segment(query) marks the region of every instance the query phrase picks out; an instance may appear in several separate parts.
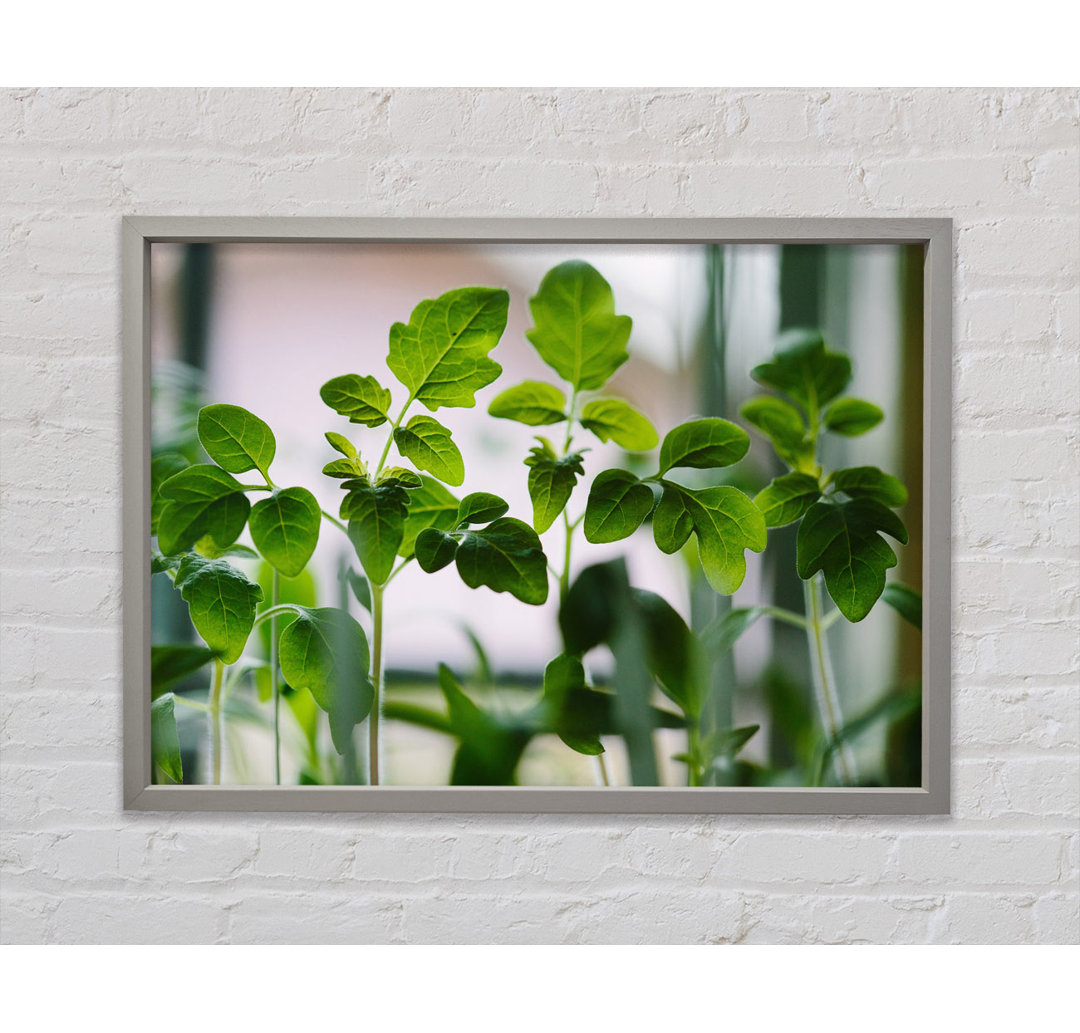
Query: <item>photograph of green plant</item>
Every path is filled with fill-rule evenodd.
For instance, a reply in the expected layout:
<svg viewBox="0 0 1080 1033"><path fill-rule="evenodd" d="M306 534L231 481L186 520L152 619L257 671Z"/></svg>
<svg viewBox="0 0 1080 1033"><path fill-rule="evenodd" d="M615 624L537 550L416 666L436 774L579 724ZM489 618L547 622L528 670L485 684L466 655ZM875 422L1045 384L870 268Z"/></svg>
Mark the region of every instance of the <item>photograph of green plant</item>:
<svg viewBox="0 0 1080 1033"><path fill-rule="evenodd" d="M498 786L913 786L921 783L922 395L922 250L899 245L156 243L151 252L152 775L156 784Z"/></svg>

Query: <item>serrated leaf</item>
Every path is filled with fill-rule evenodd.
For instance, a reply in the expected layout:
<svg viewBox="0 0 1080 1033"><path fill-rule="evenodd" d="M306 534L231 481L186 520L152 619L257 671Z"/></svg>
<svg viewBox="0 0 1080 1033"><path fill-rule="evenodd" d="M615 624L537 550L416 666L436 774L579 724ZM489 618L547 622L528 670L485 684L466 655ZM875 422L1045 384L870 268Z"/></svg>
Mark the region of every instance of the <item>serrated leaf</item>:
<svg viewBox="0 0 1080 1033"><path fill-rule="evenodd" d="M375 376L361 376L357 374L346 374L331 379L321 386L320 395L325 404L352 422L372 428L380 425L388 420L388 411L392 401L391 392L380 385ZM342 453L349 456L347 451Z"/></svg>
<svg viewBox="0 0 1080 1033"><path fill-rule="evenodd" d="M533 526L538 533L546 532L563 511L572 494L578 478L584 474L582 452L572 452L558 459L549 443L543 440L540 445L532 448L525 463L530 469L527 482L528 490L533 506Z"/></svg>
<svg viewBox="0 0 1080 1033"><path fill-rule="evenodd" d="M652 490L635 475L625 470L613 469L602 472L593 480L586 508L584 526L585 538L592 543L607 543L624 539L635 531L653 508L654 498Z"/></svg>
<svg viewBox="0 0 1080 1033"><path fill-rule="evenodd" d="M898 507L904 505L908 499L907 489L899 479L872 466L864 466L844 469L833 473L831 480L836 489L854 497L870 498L890 507Z"/></svg>
<svg viewBox="0 0 1080 1033"><path fill-rule="evenodd" d="M158 542L163 553L170 554L188 549L205 536L210 536L219 548L226 548L238 538L246 523L250 506L239 482L224 470L210 464L198 464L182 470L162 483L158 493L166 501L160 512L158 527Z"/></svg>
<svg viewBox="0 0 1080 1033"><path fill-rule="evenodd" d="M470 588L486 586L497 592L508 592L523 602L535 605L543 604L548 594L547 562L536 532L525 523L514 518L502 517L485 527L455 532L458 542L455 558L459 575ZM417 538L417 558L423 567L420 553L427 550L428 544L443 543L449 536L428 529ZM444 551L437 554L440 561L446 556ZM448 549L448 545L440 544L442 550Z"/></svg>
<svg viewBox="0 0 1080 1033"><path fill-rule="evenodd" d="M626 346L633 322L629 317L616 315L611 287L595 268L583 261L567 261L553 268L544 276L537 294L528 301L535 326L525 333L543 360L578 391L599 389L628 357Z"/></svg>
<svg viewBox="0 0 1080 1033"><path fill-rule="evenodd" d="M234 405L216 404L204 407L199 412L197 425L199 439L210 458L223 469L234 474L257 469L266 477L276 451L276 442L270 426L244 408Z"/></svg>
<svg viewBox="0 0 1080 1033"><path fill-rule="evenodd" d="M508 503L497 495L484 492L478 492L467 495L460 503L457 514L457 522L479 524L487 523L506 514L509 508Z"/></svg>
<svg viewBox="0 0 1080 1033"><path fill-rule="evenodd" d="M373 585L380 586L386 582L403 539L405 522L409 501L409 492L396 482L373 485L365 479L356 482L350 489L342 504L340 515L348 524L348 534L363 568Z"/></svg>
<svg viewBox="0 0 1080 1033"><path fill-rule="evenodd" d="M292 687L310 691L318 706L328 713L333 742L339 754L345 752L354 726L369 715L374 701L374 690L369 679L369 653L367 639L360 624L343 610L332 608L303 608L295 620L279 636L279 654L282 673Z"/></svg>
<svg viewBox="0 0 1080 1033"><path fill-rule="evenodd" d="M357 450L350 440L343 435L335 432L325 432L325 437L328 443L337 451L346 457L346 459L356 459L358 455Z"/></svg>
<svg viewBox="0 0 1080 1033"><path fill-rule="evenodd" d="M749 629L759 619L767 613L766 607L734 608L720 615L703 629L700 635L701 642L708 655L714 660L726 655L734 646L739 637Z"/></svg>
<svg viewBox="0 0 1080 1033"><path fill-rule="evenodd" d="M385 468L381 471L376 480L377 485L389 482L394 482L406 489L415 489L421 487L423 483L421 476L414 471L404 467L395 466Z"/></svg>
<svg viewBox="0 0 1080 1033"><path fill-rule="evenodd" d="M604 442L611 440L628 451L647 451L655 448L659 440L657 433L651 422L640 412L628 403L620 399L606 398L592 401L586 404L582 412L580 423Z"/></svg>
<svg viewBox="0 0 1080 1033"><path fill-rule="evenodd" d="M475 392L493 382L501 372L501 366L487 356L498 342L506 326L509 298L505 290L483 287L469 287L450 291L437 298L423 301L413 310L408 324L394 323L390 331L388 367L409 390L411 395L433 412L441 406L474 407Z"/></svg>
<svg viewBox="0 0 1080 1033"><path fill-rule="evenodd" d="M821 496L820 486L815 478L804 473L792 472L775 479L755 497L754 502L763 513L767 527L779 527L787 525L801 518L806 512Z"/></svg>
<svg viewBox="0 0 1080 1033"><path fill-rule="evenodd" d="M255 545L264 558L287 577L296 577L307 564L317 545L321 523L321 509L315 497L304 488L294 487L273 492L270 497L257 502L252 508L249 518L249 528Z"/></svg>
<svg viewBox="0 0 1080 1033"><path fill-rule="evenodd" d="M877 426L884 419L884 413L880 408L872 403L856 398L841 398L834 402L825 413L823 422L828 431L849 437L860 436Z"/></svg>
<svg viewBox="0 0 1080 1033"><path fill-rule="evenodd" d="M750 444L748 434L734 423L720 418L704 418L686 422L673 428L665 437L660 450L660 475L671 469L683 467L705 469L731 466L745 456Z"/></svg>
<svg viewBox="0 0 1080 1033"><path fill-rule="evenodd" d="M886 585L881 598L898 613L905 620L916 628L922 631L922 599L920 594L906 585L896 582Z"/></svg>
<svg viewBox="0 0 1080 1033"><path fill-rule="evenodd" d="M161 513L167 503L167 499L160 495L160 488L165 481L189 466L188 459L176 452L165 452L154 456L151 461L150 473L151 485L151 534L156 536Z"/></svg>
<svg viewBox="0 0 1080 1033"><path fill-rule="evenodd" d="M567 401L564 393L556 387L543 382L528 380L500 393L489 405L488 412L493 417L509 419L531 426L549 425L565 421Z"/></svg>
<svg viewBox="0 0 1080 1033"><path fill-rule="evenodd" d="M152 763L156 773L160 774L175 784L183 784L183 776L179 738L176 725L173 693L167 693L154 700L151 705L151 745Z"/></svg>
<svg viewBox="0 0 1080 1033"><path fill-rule="evenodd" d="M806 581L820 570L824 575L826 588L842 614L851 622L860 621L868 614L884 589L886 570L897 564L896 554L878 532L883 532L905 544L908 539L907 531L899 517L876 500L863 497L846 502L823 500L815 503L804 517L798 531L796 546L797 572Z"/></svg>
<svg viewBox="0 0 1080 1033"><path fill-rule="evenodd" d="M813 446L805 440L806 428L798 411L784 400L771 396L760 396L749 400L741 407L740 412L744 419L769 438L778 456L792 467L802 467L813 460Z"/></svg>
<svg viewBox="0 0 1080 1033"><path fill-rule="evenodd" d="M766 525L760 510L745 494L732 486L718 486L695 491L664 481L664 490L681 491L684 505L691 517L698 542L699 559L709 584L720 594L730 595L741 585L746 573L745 550L760 552L764 550L767 539Z"/></svg>
<svg viewBox="0 0 1080 1033"><path fill-rule="evenodd" d="M187 677L207 664L214 656L213 651L206 647L197 645L153 645L151 649L151 693L154 698L162 694L169 685Z"/></svg>
<svg viewBox="0 0 1080 1033"><path fill-rule="evenodd" d="M262 589L224 559L209 560L190 553L182 558L174 583L189 607L189 615L197 632L223 663L231 664L240 658L252 628L258 603L263 597Z"/></svg>
<svg viewBox="0 0 1080 1033"><path fill-rule="evenodd" d="M851 363L846 355L828 350L820 331L808 329L793 329L781 334L773 360L755 367L750 373L754 380L788 395L808 411L821 409L828 402L842 392L851 379Z"/></svg>
<svg viewBox="0 0 1080 1033"><path fill-rule="evenodd" d="M416 559L421 569L428 573L434 573L446 567L454 560L458 545L457 539L444 531L430 527L421 531L417 537L414 548Z"/></svg>
<svg viewBox="0 0 1080 1033"><path fill-rule="evenodd" d="M405 559L413 555L415 541L422 530L431 527L441 530L449 530L458 524L459 500L447 488L434 478L421 476L421 486L408 494L408 510L405 520L402 540L398 548L398 555Z"/></svg>
<svg viewBox="0 0 1080 1033"><path fill-rule="evenodd" d="M439 479L453 486L461 485L464 480L464 463L461 453L453 441L449 429L431 416L417 415L410 419L407 425L394 429L394 439L400 453L420 469L430 473Z"/></svg>
<svg viewBox="0 0 1080 1033"><path fill-rule="evenodd" d="M653 530L655 543L660 550L667 554L673 554L684 546L693 530L693 520L690 512L686 507L681 489L665 486L653 516Z"/></svg>

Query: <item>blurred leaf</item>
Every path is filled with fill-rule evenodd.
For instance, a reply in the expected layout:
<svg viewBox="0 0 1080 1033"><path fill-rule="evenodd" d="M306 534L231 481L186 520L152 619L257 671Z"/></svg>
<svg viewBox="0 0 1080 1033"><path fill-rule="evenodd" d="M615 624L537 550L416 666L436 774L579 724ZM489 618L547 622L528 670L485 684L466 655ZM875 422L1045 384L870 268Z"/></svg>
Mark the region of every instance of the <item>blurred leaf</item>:
<svg viewBox="0 0 1080 1033"><path fill-rule="evenodd" d="M359 604L370 613L372 606L370 586L368 580L350 567L346 573L348 585Z"/></svg>
<svg viewBox="0 0 1080 1033"><path fill-rule="evenodd" d="M162 694L168 685L187 677L210 662L214 654L208 647L197 645L153 645L151 649L151 677L152 697L156 698Z"/></svg>
<svg viewBox="0 0 1080 1033"><path fill-rule="evenodd" d="M421 486L410 492L408 499L408 510L404 523L403 535L397 554L405 559L413 555L416 538L423 529L431 527L441 530L451 530L459 521L459 500L443 485L432 477L421 476Z"/></svg>
<svg viewBox="0 0 1080 1033"><path fill-rule="evenodd" d="M599 389L628 357L626 346L633 322L629 317L616 315L612 288L595 268L583 261L567 261L553 268L544 276L537 294L528 301L535 326L525 334L544 361L577 390Z"/></svg>
<svg viewBox="0 0 1080 1033"><path fill-rule="evenodd" d="M814 446L806 441L806 428L798 411L789 403L773 396L758 396L744 403L740 410L742 417L769 438L777 455L791 466L800 467L805 463L812 460Z"/></svg>
<svg viewBox="0 0 1080 1033"><path fill-rule="evenodd" d="M492 417L510 419L531 426L551 425L565 420L566 398L562 390L543 382L528 380L500 393L490 404L488 411Z"/></svg>
<svg viewBox="0 0 1080 1033"><path fill-rule="evenodd" d="M166 500L160 509L158 521L158 541L162 552L168 554L180 552L190 548L203 537L210 536L220 549L231 545L239 536L247 522L250 506L239 482L224 470L209 464L198 464L182 470L163 482L159 490L160 497Z"/></svg>
<svg viewBox="0 0 1080 1033"><path fill-rule="evenodd" d="M750 373L754 380L788 395L809 411L818 410L842 392L851 380L851 363L846 355L828 350L820 332L812 329L791 329L781 335L773 361L755 367Z"/></svg>
<svg viewBox="0 0 1080 1033"><path fill-rule="evenodd" d="M559 622L566 654L582 655L598 645L609 640L613 632L615 613L613 600L620 583L612 564L595 564L584 569L570 586L560 608Z"/></svg>
<svg viewBox="0 0 1080 1033"><path fill-rule="evenodd" d="M489 687L494 687L494 675L489 658L478 635L469 625L462 623L461 628L471 644L477 663L475 678L479 684Z"/></svg>
<svg viewBox="0 0 1080 1033"><path fill-rule="evenodd" d="M917 690L891 691L853 719L845 723L832 739L823 743L818 763L817 776L817 785L820 783L832 755L844 744L852 741L881 721L892 723L909 715L921 707L921 691Z"/></svg>
<svg viewBox="0 0 1080 1033"><path fill-rule="evenodd" d="M166 452L154 455L151 461L151 534L155 536L158 532L158 524L161 514L168 501L160 495L160 489L165 480L188 467L189 463L185 457L176 452Z"/></svg>
<svg viewBox="0 0 1080 1033"><path fill-rule="evenodd" d="M654 497L650 487L629 471L618 469L602 471L593 481L586 507L584 526L585 538L592 543L609 543L629 537L642 523L653 507Z"/></svg>
<svg viewBox="0 0 1080 1033"><path fill-rule="evenodd" d="M861 436L876 426L884 419L884 412L877 406L864 400L849 397L839 399L832 404L824 415L824 425L829 431L849 437Z"/></svg>
<svg viewBox="0 0 1080 1033"><path fill-rule="evenodd" d="M664 474L670 469L683 467L705 469L731 466L745 456L749 448L749 435L734 423L718 418L706 418L686 422L675 427L666 435L660 449L660 473Z"/></svg>
<svg viewBox="0 0 1080 1033"><path fill-rule="evenodd" d="M188 605L190 617L197 631L207 644L225 664L233 664L242 653L253 625L257 604L262 598L262 589L224 559L209 560L189 553L181 560L174 583Z"/></svg>
<svg viewBox="0 0 1080 1033"><path fill-rule="evenodd" d="M584 668L579 657L562 654L549 662L545 669L543 690L545 702L550 710L553 727L560 738L569 748L584 755L593 756L605 752L597 728L600 722L588 719L594 715L586 715L576 695L585 689Z"/></svg>
<svg viewBox="0 0 1080 1033"><path fill-rule="evenodd" d="M883 532L905 544L909 538L900 517L872 499L861 498L846 502L819 501L812 506L800 524L797 539L797 568L800 577L807 581L819 570L823 572L829 594L847 620L857 622L866 617L885 588L885 571L897 564L896 555L878 532Z"/></svg>
<svg viewBox="0 0 1080 1033"><path fill-rule="evenodd" d="M474 407L474 392L497 380L502 367L487 356L498 342L506 327L509 297L505 290L482 287L467 287L450 291L435 299L424 300L413 310L408 324L394 323L390 330L388 366L414 398L434 412L441 406Z"/></svg>
<svg viewBox="0 0 1080 1033"><path fill-rule="evenodd" d="M557 458L549 443L541 438L541 445L532 448L525 464L530 468L527 485L533 508L533 526L538 533L545 532L563 511L573 491L577 480L584 472L582 452L572 452L561 458Z"/></svg>
<svg viewBox="0 0 1080 1033"><path fill-rule="evenodd" d="M248 522L253 541L261 554L286 577L295 577L305 568L316 547L321 526L321 510L315 497L304 488L294 487L275 491L267 498L259 501L252 507Z"/></svg>
<svg viewBox="0 0 1080 1033"><path fill-rule="evenodd" d="M920 704L907 711L893 716L886 735L886 783L891 786L913 787L922 785L922 720L921 689L914 689L920 696Z"/></svg>
<svg viewBox="0 0 1080 1033"><path fill-rule="evenodd" d="M198 436L209 457L223 469L234 474L257 469L266 477L276 451L276 443L273 433L267 424L244 408L234 405L216 404L201 408L198 418Z"/></svg>
<svg viewBox="0 0 1080 1033"><path fill-rule="evenodd" d="M898 507L907 503L908 493L902 482L894 476L885 473L872 465L839 470L833 473L831 480L836 489L856 498L869 498L890 507Z"/></svg>
<svg viewBox="0 0 1080 1033"><path fill-rule="evenodd" d="M793 472L776 478L754 498L754 502L763 514L767 527L778 527L790 524L801 518L821 496L820 486L816 478L803 473Z"/></svg>
<svg viewBox="0 0 1080 1033"><path fill-rule="evenodd" d="M369 655L367 639L360 624L344 611L333 608L304 609L280 635L279 650L282 673L292 688L309 690L319 707L328 713L333 741L338 753L344 753L355 725L366 718L374 702L374 690L368 677Z"/></svg>
<svg viewBox="0 0 1080 1033"><path fill-rule="evenodd" d="M178 784L183 784L183 776L179 738L176 725L174 709L174 697L171 692L154 699L151 705L151 740L152 762L155 773L163 776L172 782Z"/></svg>
<svg viewBox="0 0 1080 1033"><path fill-rule="evenodd" d="M659 439L656 431L651 422L640 412L628 403L618 398L602 398L586 403L580 418L581 425L592 432L603 442L611 440L624 449L631 451L647 451L656 447Z"/></svg>
<svg viewBox="0 0 1080 1033"><path fill-rule="evenodd" d="M718 659L730 651L740 636L768 611L763 607L750 607L733 609L720 615L701 631L700 640L703 647L711 658Z"/></svg>
<svg viewBox="0 0 1080 1033"><path fill-rule="evenodd" d="M898 582L894 582L886 585L882 595L882 600L899 613L901 617L916 628L922 631L922 599L919 593L905 585Z"/></svg>
<svg viewBox="0 0 1080 1033"><path fill-rule="evenodd" d="M394 431L394 440L401 454L422 470L453 486L461 485L464 480L464 462L460 451L452 439L450 430L431 416L417 415L410 419L407 425L397 427Z"/></svg>
<svg viewBox="0 0 1080 1033"><path fill-rule="evenodd" d="M664 693L677 704L687 717L697 720L701 711L701 682L702 672L697 640L679 614L660 595L640 589L631 589L632 598L640 612L646 633L646 659L648 668Z"/></svg>
<svg viewBox="0 0 1080 1033"><path fill-rule="evenodd" d="M392 398L390 391L380 385L376 377L346 374L331 379L320 387L320 396L325 403L340 415L347 417L351 422L374 428L387 421ZM332 445L349 458L354 458L348 451L331 441Z"/></svg>
<svg viewBox="0 0 1080 1033"><path fill-rule="evenodd" d="M317 600L316 582L310 569L304 569L295 579L279 575L278 584L278 603L310 608L315 607ZM273 581L274 569L267 561L261 561L257 570L256 581L264 594L257 612L261 612L270 607L273 596ZM272 621L268 620L260 623L255 631L260 647L260 654L264 659L270 656L271 629ZM296 616L295 612L281 612L276 619L279 636L281 631L295 620Z"/></svg>

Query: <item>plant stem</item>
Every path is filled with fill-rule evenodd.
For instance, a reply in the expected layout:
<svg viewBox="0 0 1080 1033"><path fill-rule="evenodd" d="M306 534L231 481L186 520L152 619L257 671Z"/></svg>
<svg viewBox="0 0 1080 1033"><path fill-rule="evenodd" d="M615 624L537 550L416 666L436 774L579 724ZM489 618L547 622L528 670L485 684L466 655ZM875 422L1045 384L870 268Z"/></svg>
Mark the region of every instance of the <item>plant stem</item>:
<svg viewBox="0 0 1080 1033"><path fill-rule="evenodd" d="M347 534L348 532L346 525L325 510L320 510L321 514L323 518L338 528L343 532Z"/></svg>
<svg viewBox="0 0 1080 1033"><path fill-rule="evenodd" d="M596 755L598 770L602 784L606 787L610 787L612 783L609 775L603 753Z"/></svg>
<svg viewBox="0 0 1080 1033"><path fill-rule="evenodd" d="M381 455L373 476L377 477L384 467L392 443L394 439L394 433L400 425L406 414L414 399L414 395L410 394L398 416L391 425L384 448Z"/></svg>
<svg viewBox="0 0 1080 1033"><path fill-rule="evenodd" d="M827 739L830 743L835 741L842 724L842 713L834 684L832 671L822 619L821 575L818 574L803 583L808 619L807 634L811 655L811 672L815 698ZM850 785L859 778L854 760L846 744L840 744L834 753L834 770L841 785Z"/></svg>
<svg viewBox="0 0 1080 1033"><path fill-rule="evenodd" d="M271 617L270 632L270 666L271 690L273 705L273 718L275 777L275 785L281 785L280 703L280 693L278 675L278 613L273 613ZM280 589L280 573L274 568L272 578L271 609L279 605Z"/></svg>
<svg viewBox="0 0 1080 1033"><path fill-rule="evenodd" d="M383 594L385 586L373 586L371 588L372 604L373 632L371 681L374 689L374 698L369 718L369 785L374 786L379 785L379 721L382 691L382 645L383 623Z"/></svg>
<svg viewBox="0 0 1080 1033"><path fill-rule="evenodd" d="M564 602L569 588L570 571L573 536L573 529L566 510L564 508L563 515L565 534L564 561L563 569L559 579L560 603Z"/></svg>
<svg viewBox="0 0 1080 1033"><path fill-rule="evenodd" d="M208 709L209 733L209 747L211 762L212 784L221 785L222 758L221 694L224 671L224 665L220 659L215 658L213 662L214 666Z"/></svg>

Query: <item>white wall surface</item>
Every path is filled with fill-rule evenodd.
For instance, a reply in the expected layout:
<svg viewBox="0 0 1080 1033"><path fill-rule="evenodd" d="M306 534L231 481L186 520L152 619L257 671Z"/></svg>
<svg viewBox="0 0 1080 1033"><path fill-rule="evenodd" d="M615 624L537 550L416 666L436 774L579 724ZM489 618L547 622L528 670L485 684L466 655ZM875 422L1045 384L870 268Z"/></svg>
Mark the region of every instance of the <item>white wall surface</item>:
<svg viewBox="0 0 1080 1033"><path fill-rule="evenodd" d="M1080 133L1076 90L816 91L23 90L0 96L2 526L2 694L0 698L0 938L4 942L1075 942L1080 936L1080 493L1080 304ZM125 214L185 215L828 216L950 216L956 220L953 580L953 814L947 817L243 816L122 813L120 793L120 369L119 218Z"/></svg>

